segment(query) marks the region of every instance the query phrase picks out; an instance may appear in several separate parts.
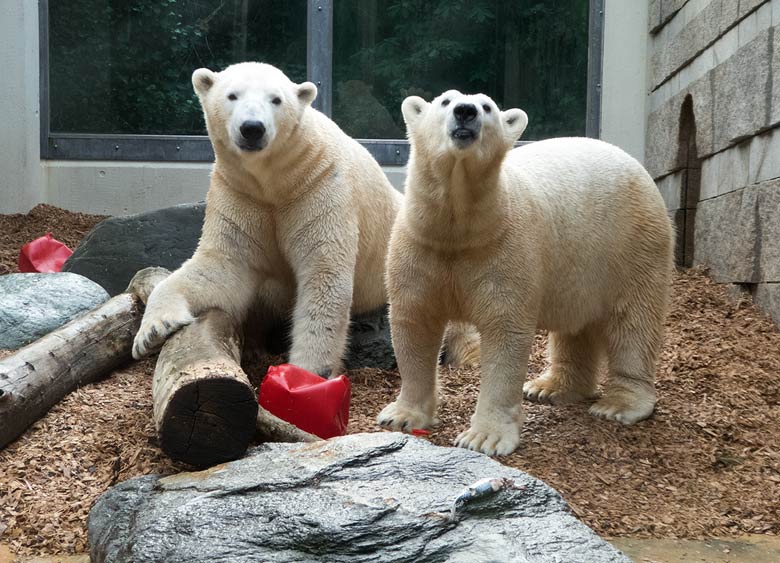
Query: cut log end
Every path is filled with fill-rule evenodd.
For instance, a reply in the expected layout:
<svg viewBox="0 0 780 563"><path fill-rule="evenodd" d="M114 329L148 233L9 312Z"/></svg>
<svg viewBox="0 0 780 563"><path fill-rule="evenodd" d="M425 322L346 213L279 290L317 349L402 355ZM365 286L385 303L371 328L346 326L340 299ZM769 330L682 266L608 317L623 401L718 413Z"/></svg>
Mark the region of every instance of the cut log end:
<svg viewBox="0 0 780 563"><path fill-rule="evenodd" d="M251 387L233 377L217 377L193 380L177 389L171 397L160 420L159 434L162 448L170 457L198 467L206 467L235 459L243 455L254 435L258 405Z"/></svg>

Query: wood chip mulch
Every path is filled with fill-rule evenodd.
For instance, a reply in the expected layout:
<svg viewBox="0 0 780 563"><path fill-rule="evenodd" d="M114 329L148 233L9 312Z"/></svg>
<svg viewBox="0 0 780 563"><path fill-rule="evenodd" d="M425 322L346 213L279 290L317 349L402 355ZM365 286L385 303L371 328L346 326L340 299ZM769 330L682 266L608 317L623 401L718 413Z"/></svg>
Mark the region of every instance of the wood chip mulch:
<svg viewBox="0 0 780 563"><path fill-rule="evenodd" d="M691 270L676 275L666 341L658 373L658 406L653 417L630 428L588 416L586 403L561 408L526 403L525 441L518 452L498 460L526 471L557 488L582 520L604 536L695 538L753 533L780 535L780 331L749 302L734 302L701 271ZM169 473L183 469L165 458L158 448L151 418L151 377L154 360L145 360L113 373L108 379L70 394L22 437L0 452L0 544L8 544L19 556L86 552L86 516L95 499L110 486L136 475L156 472ZM478 392L479 369L447 370L441 376L440 426L428 437L433 443L447 446L468 424ZM374 416L396 395L400 382L397 373L363 368L349 373L353 386L350 432L375 431ZM543 371L545 336L539 334L530 363L531 376Z"/></svg>
<svg viewBox="0 0 780 563"><path fill-rule="evenodd" d="M0 275L18 272L18 262L19 252L23 245L50 232L54 238L65 244L73 250L83 238L90 229L105 218L104 216L83 214L70 212L47 204L40 204L26 214L0 215Z"/></svg>

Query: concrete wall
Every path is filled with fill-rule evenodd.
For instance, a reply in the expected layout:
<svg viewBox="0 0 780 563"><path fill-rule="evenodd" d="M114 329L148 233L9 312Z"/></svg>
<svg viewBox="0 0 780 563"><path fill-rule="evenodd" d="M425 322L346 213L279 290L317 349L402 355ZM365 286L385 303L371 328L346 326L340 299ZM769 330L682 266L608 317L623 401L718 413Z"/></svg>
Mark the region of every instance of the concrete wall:
<svg viewBox="0 0 780 563"><path fill-rule="evenodd" d="M0 5L0 66L3 70L2 88L0 88L0 214L26 210L43 200L39 154L39 124L38 19L37 3L26 0L1 0Z"/></svg>
<svg viewBox="0 0 780 563"><path fill-rule="evenodd" d="M678 228L678 257L681 262L707 265L715 281L737 285L750 293L780 323L780 129L780 0L649 0L649 73L650 89L645 163L657 182Z"/></svg>
<svg viewBox="0 0 780 563"><path fill-rule="evenodd" d="M648 5L643 1L606 0L603 57L601 138L622 148L640 161L644 160L647 87L647 47Z"/></svg>
<svg viewBox="0 0 780 563"><path fill-rule="evenodd" d="M49 161L42 161L43 175L43 201L67 209L88 213L114 215L126 215L204 199L209 183L210 163L117 162L99 161ZM392 184L401 190L405 176L403 167L382 167Z"/></svg>

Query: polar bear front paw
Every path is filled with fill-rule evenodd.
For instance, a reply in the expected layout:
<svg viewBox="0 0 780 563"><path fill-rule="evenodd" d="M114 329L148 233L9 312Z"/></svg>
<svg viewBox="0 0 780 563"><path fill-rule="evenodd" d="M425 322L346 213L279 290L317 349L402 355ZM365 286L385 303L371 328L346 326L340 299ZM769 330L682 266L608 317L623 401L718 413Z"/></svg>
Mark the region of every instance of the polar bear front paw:
<svg viewBox="0 0 780 563"><path fill-rule="evenodd" d="M385 407L377 417L377 423L384 428L409 432L414 429L426 429L433 425L435 421L434 418L423 409L411 407L395 401Z"/></svg>
<svg viewBox="0 0 780 563"><path fill-rule="evenodd" d="M133 358L138 360L152 353L161 347L169 336L195 320L184 302L173 308L147 309L142 320L141 325L135 337L132 352Z"/></svg>
<svg viewBox="0 0 780 563"><path fill-rule="evenodd" d="M472 427L461 433L454 442L456 446L483 453L490 456L497 455L507 455L511 453L521 444L521 425L515 422L500 423L477 421L472 421Z"/></svg>

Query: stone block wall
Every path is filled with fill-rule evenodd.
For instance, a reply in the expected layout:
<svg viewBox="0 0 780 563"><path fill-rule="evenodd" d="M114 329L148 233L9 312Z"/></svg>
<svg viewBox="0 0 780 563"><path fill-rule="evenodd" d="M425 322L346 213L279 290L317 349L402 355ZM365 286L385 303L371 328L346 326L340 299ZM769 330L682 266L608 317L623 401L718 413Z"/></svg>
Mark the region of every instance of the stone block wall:
<svg viewBox="0 0 780 563"><path fill-rule="evenodd" d="M780 323L780 26L780 0L649 0L649 93L645 165L655 179L678 229L677 258L679 265L706 265L717 283L736 284L753 295L754 301Z"/></svg>

